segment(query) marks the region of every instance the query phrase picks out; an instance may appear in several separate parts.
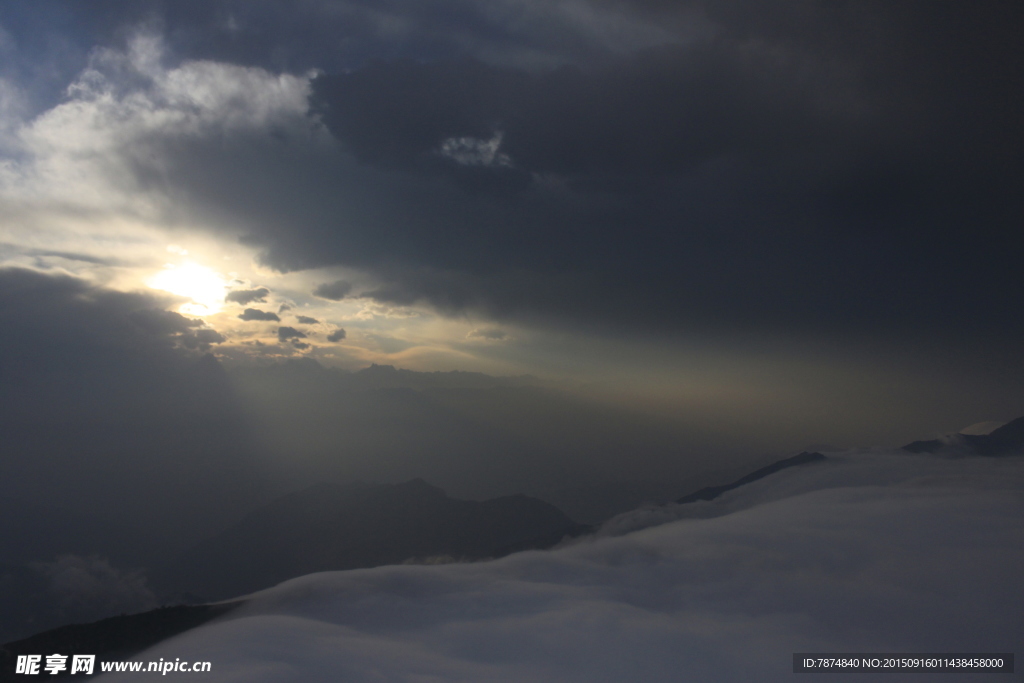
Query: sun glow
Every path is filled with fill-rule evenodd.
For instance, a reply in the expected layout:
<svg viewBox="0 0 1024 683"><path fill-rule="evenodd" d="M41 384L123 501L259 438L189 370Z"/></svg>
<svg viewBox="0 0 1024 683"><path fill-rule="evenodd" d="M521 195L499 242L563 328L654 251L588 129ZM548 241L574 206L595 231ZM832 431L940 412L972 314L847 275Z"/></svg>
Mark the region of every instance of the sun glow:
<svg viewBox="0 0 1024 683"><path fill-rule="evenodd" d="M182 305L179 309L180 312L199 316L213 314L222 308L227 287L227 281L221 275L210 269L190 261L179 265L167 264L164 269L147 280L146 284L151 288L190 298L193 302Z"/></svg>

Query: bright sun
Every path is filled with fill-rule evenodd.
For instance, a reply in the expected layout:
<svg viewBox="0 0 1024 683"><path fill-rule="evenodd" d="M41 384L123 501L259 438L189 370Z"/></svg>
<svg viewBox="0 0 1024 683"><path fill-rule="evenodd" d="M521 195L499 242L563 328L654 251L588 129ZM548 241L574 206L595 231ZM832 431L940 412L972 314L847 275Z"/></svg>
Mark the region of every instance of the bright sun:
<svg viewBox="0 0 1024 683"><path fill-rule="evenodd" d="M146 284L150 287L190 298L192 302L181 306L179 310L183 313L200 316L215 313L222 307L228 283L222 276L210 269L190 261L179 265L167 264L164 269L147 280Z"/></svg>

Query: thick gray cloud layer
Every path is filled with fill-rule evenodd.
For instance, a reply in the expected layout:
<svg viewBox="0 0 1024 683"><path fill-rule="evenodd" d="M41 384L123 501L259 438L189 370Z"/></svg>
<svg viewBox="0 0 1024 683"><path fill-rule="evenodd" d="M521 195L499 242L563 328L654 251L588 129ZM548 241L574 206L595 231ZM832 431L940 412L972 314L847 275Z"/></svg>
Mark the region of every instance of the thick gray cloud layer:
<svg viewBox="0 0 1024 683"><path fill-rule="evenodd" d="M557 551L520 553L495 562L440 566L402 566L309 575L257 594L228 620L196 630L139 655L142 661L177 658L215 661L210 680L310 681L439 679L449 681L791 681L793 652L1011 652L1020 643L1022 603L1017 570L1024 559L1023 474L1021 458L944 460L885 453L843 453L822 465L790 469L757 483L753 490L732 491L720 502L694 504L695 516L619 536L591 539ZM991 675L943 674L943 680L980 681ZM906 680L880 675L877 680Z"/></svg>
<svg viewBox="0 0 1024 683"><path fill-rule="evenodd" d="M938 17L922 4L903 14L876 6L820 11L806 5L779 20L758 14L763 24L726 13L713 40L655 48L596 66L531 72L473 61L383 62L314 81L314 99L328 127L363 164L396 174L414 213L376 212L377 226L392 239L371 242L340 235L337 251L362 264L397 258L418 266L389 273L391 282L370 294L388 302L428 301L445 310L481 309L502 317L536 313L668 328L710 324L809 328L926 325L950 313L970 316L974 324L1005 329L1016 301L1012 261L1001 254L1023 209L1012 188L1021 180L1019 129L1011 113L1019 105L1011 94L1021 82L1019 49L999 23L1021 17L990 10ZM448 139L485 141L498 134L508 166L467 165L440 153ZM295 245L270 249L271 259L283 267L307 256ZM829 43L807 34L811 27L833 38ZM963 26L976 26L985 39L968 34Z"/></svg>
<svg viewBox="0 0 1024 683"><path fill-rule="evenodd" d="M708 3L475 3L452 1L428 5L399 2L377 11L360 2L308 2L283 20L269 3L228 3L147 5L168 38L168 63L198 57L293 71L319 67L307 104L338 145L326 144L309 118L276 116L191 135L152 130L143 143L150 156L125 152L129 176L161 179L200 224L222 225L263 249L264 262L283 270L342 264L362 269L374 283L364 294L390 304L427 303L446 313L597 326L622 332L703 328L868 331L943 330L949 317L964 321L963 333L1019 335L1020 291L1012 240L1024 211L1017 190L1024 176L1019 115L1024 58L1018 41L1024 22L1019 5L1001 2L938 8L932 2L839 4L726 2ZM96 35L116 36L118 2L68 10ZM149 76L122 73L118 87L132 89ZM350 291L336 282L317 295L338 300Z"/></svg>

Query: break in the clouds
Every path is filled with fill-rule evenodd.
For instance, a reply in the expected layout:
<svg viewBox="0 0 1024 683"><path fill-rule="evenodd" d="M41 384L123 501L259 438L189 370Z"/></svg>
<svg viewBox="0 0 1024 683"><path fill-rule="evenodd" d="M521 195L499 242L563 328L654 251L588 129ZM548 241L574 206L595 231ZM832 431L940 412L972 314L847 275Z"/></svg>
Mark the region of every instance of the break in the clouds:
<svg viewBox="0 0 1024 683"><path fill-rule="evenodd" d="M522 553L492 562L435 566L397 566L309 575L252 595L234 614L138 655L141 661L176 658L215 661L211 680L388 680L509 681L791 681L793 652L1011 652L1019 645L1021 602L1018 569L1024 558L1021 494L1024 478L1021 457L946 459L863 451L831 454L824 463L790 469L724 495L721 500L680 506L672 519L638 531L586 539L556 551ZM990 675L943 674L944 680L979 681Z"/></svg>

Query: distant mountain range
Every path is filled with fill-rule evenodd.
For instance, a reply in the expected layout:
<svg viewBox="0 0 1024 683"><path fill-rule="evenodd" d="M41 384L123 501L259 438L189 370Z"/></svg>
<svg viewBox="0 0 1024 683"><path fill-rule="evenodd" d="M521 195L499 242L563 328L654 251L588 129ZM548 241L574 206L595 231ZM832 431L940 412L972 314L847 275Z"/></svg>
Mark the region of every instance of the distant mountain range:
<svg viewBox="0 0 1024 683"><path fill-rule="evenodd" d="M455 561L498 557L522 550L550 548L565 538L591 532L592 527L575 523L554 506L529 496L515 495L480 502L454 499L419 478L396 485L322 484L282 497L255 511L233 527L204 541L186 554L174 569L174 582L183 589L211 600L234 597L274 585L287 579L319 571L360 568L405 562ZM240 603L180 606L106 619L91 624L64 626L0 647L1 681L17 653L84 650L109 658L126 658L157 642L222 615ZM782 470L825 459L822 454L805 452L761 468L729 484L705 488L677 500L681 503L714 499L723 493Z"/></svg>
<svg viewBox="0 0 1024 683"><path fill-rule="evenodd" d="M208 599L228 598L266 588L291 578L319 571L352 569L408 562L438 562L498 557L520 550L551 547L567 536L576 536L591 528L576 523L551 504L521 494L482 501L458 500L419 478L396 485L320 484L278 499L253 512L236 525L192 548L172 570L179 587Z"/></svg>
<svg viewBox="0 0 1024 683"><path fill-rule="evenodd" d="M284 496L249 514L243 521L195 546L163 578L182 594L189 593L206 601L229 598L270 587L288 579L315 572L371 567L406 562L442 562L495 558L522 550L548 548L568 537L590 532L590 526L578 524L552 505L521 494L482 501L458 500L419 478L396 485L336 484L324 483ZM158 642L226 613L241 602L212 605L182 605L104 619L93 623L63 626L0 647L0 681L21 679L13 673L16 655L76 651L102 655L102 659L124 659Z"/></svg>
<svg viewBox="0 0 1024 683"><path fill-rule="evenodd" d="M787 468L825 460L825 456L821 453L804 451L797 455L781 460L759 469L728 484L710 487L706 487L678 499L674 502L680 504L712 500L726 492L766 477Z"/></svg>
<svg viewBox="0 0 1024 683"><path fill-rule="evenodd" d="M307 573L409 562L438 562L494 558L522 550L551 548L565 538L590 532L591 526L577 524L551 504L520 494L480 502L454 499L419 478L396 485L322 484L285 496L251 513L235 526L204 541L185 554L174 570L176 584L209 600L237 597ZM218 605L179 606L55 629L0 647L0 680L7 680L15 654L27 652L87 650L108 658L126 658L152 644L224 614L240 602ZM964 452L984 456L999 456L1024 452L1024 418L1019 418L985 436L958 434L942 439L912 442L902 449L913 453ZM682 504L709 500L785 469L827 460L822 453L804 452L756 470L728 484L702 488L675 501Z"/></svg>
<svg viewBox="0 0 1024 683"><path fill-rule="evenodd" d="M987 435L953 434L942 439L915 441L902 447L904 450L914 453L958 452L984 456L1001 456L1024 453L1024 417L1020 417L996 429Z"/></svg>

